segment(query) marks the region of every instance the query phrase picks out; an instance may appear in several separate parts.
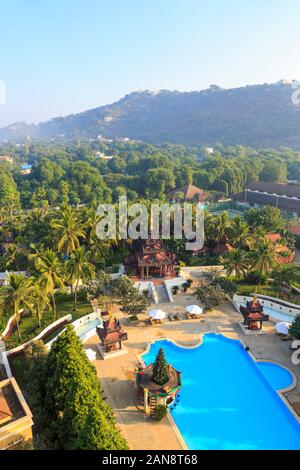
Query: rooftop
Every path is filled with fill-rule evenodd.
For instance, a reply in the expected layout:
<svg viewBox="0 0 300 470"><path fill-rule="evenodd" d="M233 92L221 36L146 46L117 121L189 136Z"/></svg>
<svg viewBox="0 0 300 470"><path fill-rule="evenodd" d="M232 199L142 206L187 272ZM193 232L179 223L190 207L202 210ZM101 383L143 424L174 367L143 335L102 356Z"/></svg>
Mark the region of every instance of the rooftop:
<svg viewBox="0 0 300 470"><path fill-rule="evenodd" d="M193 200L197 195L200 201L204 201L206 197L206 192L203 190L191 184L189 184L175 189L169 192L168 195L170 197L175 196L179 193L183 193L184 195L184 199L188 201L189 200Z"/></svg>
<svg viewBox="0 0 300 470"><path fill-rule="evenodd" d="M252 191L256 191L265 192L271 194L275 194L280 196L295 197L300 199L300 186L288 184L284 184L269 182L257 181L253 181L248 185L248 190Z"/></svg>

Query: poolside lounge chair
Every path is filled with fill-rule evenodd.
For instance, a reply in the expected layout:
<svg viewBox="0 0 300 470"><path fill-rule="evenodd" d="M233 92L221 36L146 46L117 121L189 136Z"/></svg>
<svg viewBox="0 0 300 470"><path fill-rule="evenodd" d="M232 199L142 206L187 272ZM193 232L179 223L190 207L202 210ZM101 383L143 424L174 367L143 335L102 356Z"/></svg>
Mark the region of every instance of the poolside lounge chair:
<svg viewBox="0 0 300 470"><path fill-rule="evenodd" d="M150 324L153 325L161 324L162 322L162 321L158 319L154 319L150 317L149 318Z"/></svg>

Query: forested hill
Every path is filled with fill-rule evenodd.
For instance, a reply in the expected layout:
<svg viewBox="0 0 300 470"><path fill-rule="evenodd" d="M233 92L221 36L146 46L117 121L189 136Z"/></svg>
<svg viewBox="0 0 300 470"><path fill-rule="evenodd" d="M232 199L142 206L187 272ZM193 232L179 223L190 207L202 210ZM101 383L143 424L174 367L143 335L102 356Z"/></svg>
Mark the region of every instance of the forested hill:
<svg viewBox="0 0 300 470"><path fill-rule="evenodd" d="M274 84L255 85L232 89L223 89L212 85L208 90L187 92L161 90L157 92L145 91L131 93L115 103L65 117L56 118L36 126L19 123L0 130L0 139L23 139L26 134L39 138L63 136L67 138L95 138L100 134L107 138L116 137L127 137L157 144L167 142L201 146L213 146L219 143L226 145L244 145L263 148L272 147L288 147L300 150L300 107L293 104L291 98L294 91L291 84L282 81Z"/></svg>

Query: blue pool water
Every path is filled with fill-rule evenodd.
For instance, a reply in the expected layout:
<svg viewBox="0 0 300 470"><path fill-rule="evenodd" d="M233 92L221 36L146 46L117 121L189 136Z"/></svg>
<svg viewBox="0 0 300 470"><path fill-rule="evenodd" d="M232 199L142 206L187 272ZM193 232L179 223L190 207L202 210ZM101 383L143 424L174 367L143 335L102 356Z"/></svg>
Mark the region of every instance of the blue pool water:
<svg viewBox="0 0 300 470"><path fill-rule="evenodd" d="M264 313L268 314L271 317L278 321L282 321L289 322L291 323L294 319L295 318L295 314L291 313L287 313L267 307L264 306Z"/></svg>
<svg viewBox="0 0 300 470"><path fill-rule="evenodd" d="M143 357L146 364L153 362L159 348L163 347L167 360L178 370L182 372L182 386L176 406L169 409L189 449L195 450L210 449L279 449L300 449L300 425L276 391L292 384L292 376L287 370L275 364L264 362L256 363L244 349L241 343L213 333L204 334L204 339L201 346L191 349L182 348L166 340L155 342Z"/></svg>

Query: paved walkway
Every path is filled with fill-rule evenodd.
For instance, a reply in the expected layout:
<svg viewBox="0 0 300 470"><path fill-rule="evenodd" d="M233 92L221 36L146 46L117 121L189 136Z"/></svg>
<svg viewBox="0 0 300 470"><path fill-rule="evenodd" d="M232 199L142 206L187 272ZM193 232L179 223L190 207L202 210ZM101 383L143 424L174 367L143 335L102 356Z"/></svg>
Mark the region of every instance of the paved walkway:
<svg viewBox="0 0 300 470"><path fill-rule="evenodd" d="M160 325L146 326L141 321L139 325L129 325L127 320L115 309L116 316L120 317L128 334L128 340L126 344L128 354L103 361L98 355L94 362L106 396L115 413L117 422L131 449L178 450L183 449L182 442L168 419L159 423L149 420L137 405L136 394L134 383L134 370L138 361L138 355L144 351L148 343L159 338L166 337L185 346L192 346L198 343L202 334L212 331L222 333L229 337L242 340L250 349L256 358L273 360L291 369L295 374L298 382L296 388L285 395L294 408L300 412L300 368L291 363L290 341L284 341L275 333L274 324L270 322L264 327L266 334L257 336L244 336L238 324L241 318L229 303L216 310L203 314L202 320L189 320L174 322L167 322ZM198 302L190 295L178 294L174 304L169 303L155 306L166 311L172 311L184 309L186 305ZM85 346L97 350L96 345L99 341L97 335L88 340Z"/></svg>

